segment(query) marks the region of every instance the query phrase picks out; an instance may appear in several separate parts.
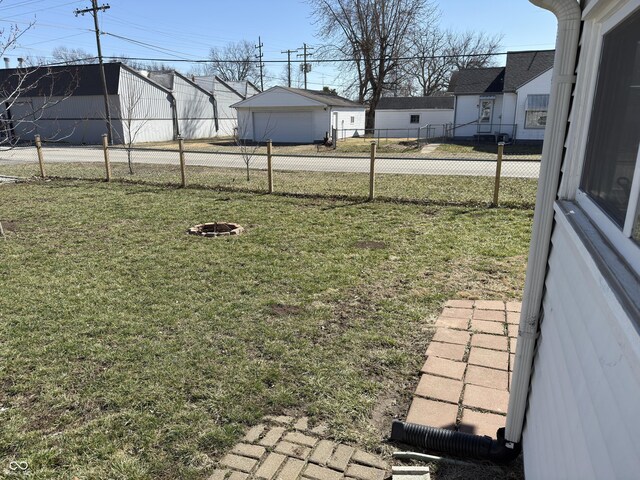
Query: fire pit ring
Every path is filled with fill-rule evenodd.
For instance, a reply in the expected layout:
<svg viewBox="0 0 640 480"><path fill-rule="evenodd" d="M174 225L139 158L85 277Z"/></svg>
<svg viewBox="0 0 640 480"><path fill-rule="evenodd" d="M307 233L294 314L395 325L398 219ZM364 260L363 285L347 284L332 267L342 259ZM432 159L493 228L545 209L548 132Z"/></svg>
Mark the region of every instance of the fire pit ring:
<svg viewBox="0 0 640 480"><path fill-rule="evenodd" d="M239 224L223 222L212 222L210 223L205 223L197 225L188 229L188 233L205 237L214 237L225 236L238 235L244 232L244 228Z"/></svg>

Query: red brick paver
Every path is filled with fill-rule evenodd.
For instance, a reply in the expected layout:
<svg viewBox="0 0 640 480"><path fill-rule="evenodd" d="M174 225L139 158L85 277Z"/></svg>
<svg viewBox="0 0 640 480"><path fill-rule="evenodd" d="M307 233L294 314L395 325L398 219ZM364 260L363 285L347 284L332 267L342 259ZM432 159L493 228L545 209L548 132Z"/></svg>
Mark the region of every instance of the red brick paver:
<svg viewBox="0 0 640 480"><path fill-rule="evenodd" d="M408 422L443 428L457 429L465 432L495 437L497 429L505 425L511 374L514 363L521 306L519 302L508 302L489 300L449 300L435 324L436 330L426 352L427 358L421 370L421 376L407 418ZM461 406L462 415L458 425L457 416Z"/></svg>
<svg viewBox="0 0 640 480"><path fill-rule="evenodd" d="M463 386L462 381L428 375L422 375L421 379L416 390L416 395L457 404L460 398Z"/></svg>
<svg viewBox="0 0 640 480"><path fill-rule="evenodd" d="M458 300L450 300L445 303L445 307L460 308L465 308L469 309L473 308L474 304L474 300L456 299Z"/></svg>
<svg viewBox="0 0 640 480"><path fill-rule="evenodd" d="M499 322L472 319L471 324L471 329L478 332L482 333L502 335L504 334L504 324Z"/></svg>
<svg viewBox="0 0 640 480"><path fill-rule="evenodd" d="M444 317L440 316L437 320L434 325L437 329L444 328L448 328L462 330L466 331L468 327L468 323L469 323L467 319L463 319L448 317Z"/></svg>
<svg viewBox="0 0 640 480"><path fill-rule="evenodd" d="M498 390L490 388L468 384L465 387L463 399L463 405L469 407L476 408L498 413L506 414L508 404L509 394L506 390Z"/></svg>
<svg viewBox="0 0 640 480"><path fill-rule="evenodd" d="M464 345L449 344L445 343L435 342L432 341L429 346L426 352L426 356L433 356L450 359L450 360L461 361L463 360L466 349Z"/></svg>
<svg viewBox="0 0 640 480"><path fill-rule="evenodd" d="M428 357L423 366L420 372L441 376L458 380L462 380L463 379L466 367L466 363L462 362L458 362L437 357Z"/></svg>
<svg viewBox="0 0 640 480"><path fill-rule="evenodd" d="M464 345L466 346L469 341L470 337L470 333L466 331L443 328L438 328L431 341L434 341L444 343L450 343Z"/></svg>
<svg viewBox="0 0 640 480"><path fill-rule="evenodd" d="M441 428L454 429L456 424L456 419L458 411L458 406L456 405L425 399L418 397L414 397L407 416L407 422L436 427Z"/></svg>
<svg viewBox="0 0 640 480"><path fill-rule="evenodd" d="M485 349L484 348L472 347L469 356L469 364L474 365L503 370L508 370L509 355L507 352Z"/></svg>
<svg viewBox="0 0 640 480"><path fill-rule="evenodd" d="M478 412L465 408L463 411L462 418L460 423L459 430L463 432L478 435L486 435L495 438L497 430L505 426L506 422L506 417L504 416L490 413Z"/></svg>
<svg viewBox="0 0 640 480"><path fill-rule="evenodd" d="M499 335L494 335L482 334L478 333L474 334L471 343L471 347L476 346L477 347L496 350L507 351L508 345L507 337Z"/></svg>

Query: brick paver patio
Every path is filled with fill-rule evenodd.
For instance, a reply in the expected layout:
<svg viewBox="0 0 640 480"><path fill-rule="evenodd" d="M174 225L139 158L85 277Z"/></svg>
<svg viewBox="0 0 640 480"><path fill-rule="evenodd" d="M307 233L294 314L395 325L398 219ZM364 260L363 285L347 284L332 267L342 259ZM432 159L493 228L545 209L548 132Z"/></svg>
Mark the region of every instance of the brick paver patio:
<svg viewBox="0 0 640 480"><path fill-rule="evenodd" d="M505 425L511 377L515 356L516 342L521 303L486 300L449 300L435 324L436 331L426 352L426 360L421 370L421 377L407 416L408 422L495 437L497 429Z"/></svg>
<svg viewBox="0 0 640 480"><path fill-rule="evenodd" d="M383 480L389 477L390 467L382 458L352 446L331 441L321 438L326 429L322 425L311 429L306 418L296 419L286 416L266 417L264 423L249 430L241 442L236 445L220 461L218 467L208 480L244 480L249 479L272 480L295 480L299 479L320 480L340 480L346 478L364 480Z"/></svg>

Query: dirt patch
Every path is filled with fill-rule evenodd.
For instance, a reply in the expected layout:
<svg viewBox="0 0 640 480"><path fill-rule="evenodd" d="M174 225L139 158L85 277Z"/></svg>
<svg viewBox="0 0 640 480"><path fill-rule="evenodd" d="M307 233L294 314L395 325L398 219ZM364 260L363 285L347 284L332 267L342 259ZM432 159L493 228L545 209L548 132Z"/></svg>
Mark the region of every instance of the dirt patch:
<svg viewBox="0 0 640 480"><path fill-rule="evenodd" d="M356 248L365 249L383 249L387 247L387 246L384 242L374 241L360 241L355 244Z"/></svg>
<svg viewBox="0 0 640 480"><path fill-rule="evenodd" d="M277 316L282 316L295 315L300 314L303 310L301 307L293 305L279 304L275 304L270 307L271 313Z"/></svg>
<svg viewBox="0 0 640 480"><path fill-rule="evenodd" d="M18 223L17 221L0 219L0 224L1 224L3 228L5 233L11 232L15 232L17 228Z"/></svg>

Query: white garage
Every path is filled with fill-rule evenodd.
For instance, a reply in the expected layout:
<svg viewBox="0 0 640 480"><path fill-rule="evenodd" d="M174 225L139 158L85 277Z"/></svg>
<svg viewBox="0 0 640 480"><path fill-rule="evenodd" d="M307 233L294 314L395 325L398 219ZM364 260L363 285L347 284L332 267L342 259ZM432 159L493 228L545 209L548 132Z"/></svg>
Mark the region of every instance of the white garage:
<svg viewBox="0 0 640 480"><path fill-rule="evenodd" d="M257 111L253 113L253 121L254 141L260 141L263 139L270 139L274 142L295 143L313 143L313 113L310 111L291 111L287 112L277 111Z"/></svg>
<svg viewBox="0 0 640 480"><path fill-rule="evenodd" d="M232 105L237 111L238 124L237 135L243 141L264 142L270 139L276 143L304 144L321 142L335 134L340 138L363 135L365 126L365 106L328 92L297 89L277 86Z"/></svg>

